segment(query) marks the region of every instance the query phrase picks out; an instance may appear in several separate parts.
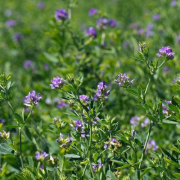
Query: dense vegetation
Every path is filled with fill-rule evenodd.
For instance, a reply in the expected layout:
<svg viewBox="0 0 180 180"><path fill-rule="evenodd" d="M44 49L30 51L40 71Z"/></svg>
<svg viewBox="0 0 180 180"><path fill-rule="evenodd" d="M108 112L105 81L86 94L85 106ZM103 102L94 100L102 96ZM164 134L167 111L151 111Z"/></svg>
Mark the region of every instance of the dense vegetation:
<svg viewBox="0 0 180 180"><path fill-rule="evenodd" d="M157 1L139 0L106 0L102 1L98 0L46 0L42 1L32 0L23 1L19 0L10 1L2 0L0 4L0 66L0 179L5 180L86 180L116 180L120 179L127 180L176 180L180 179L180 84L179 66L180 28L180 17L178 13L180 9L180 0L161 0Z"/></svg>

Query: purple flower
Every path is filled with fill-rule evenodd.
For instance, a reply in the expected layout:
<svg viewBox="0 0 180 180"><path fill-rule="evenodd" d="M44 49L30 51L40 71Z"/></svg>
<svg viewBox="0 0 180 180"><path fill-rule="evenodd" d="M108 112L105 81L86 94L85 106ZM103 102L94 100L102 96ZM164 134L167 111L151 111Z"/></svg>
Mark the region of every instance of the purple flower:
<svg viewBox="0 0 180 180"><path fill-rule="evenodd" d="M138 25L139 24L132 23L134 24L130 24L130 28L135 29L137 29Z"/></svg>
<svg viewBox="0 0 180 180"><path fill-rule="evenodd" d="M144 33L144 30L145 29L141 28L137 30L137 34L138 34L140 35Z"/></svg>
<svg viewBox="0 0 180 180"><path fill-rule="evenodd" d="M148 118L145 118L144 122L141 123L141 127L143 127L143 128L147 126L149 123L150 125L150 122Z"/></svg>
<svg viewBox="0 0 180 180"><path fill-rule="evenodd" d="M82 129L83 125L81 121L77 120L76 122L75 120L76 126L76 130Z"/></svg>
<svg viewBox="0 0 180 180"><path fill-rule="evenodd" d="M3 119L0 118L0 124L3 124Z"/></svg>
<svg viewBox="0 0 180 180"><path fill-rule="evenodd" d="M152 37L154 33L150 30L147 30L146 33L146 37Z"/></svg>
<svg viewBox="0 0 180 180"><path fill-rule="evenodd" d="M94 101L96 98L100 98L100 100L107 99L109 94L110 94L110 90L107 90L107 84L106 86L104 82L100 82L98 85L96 94L94 96Z"/></svg>
<svg viewBox="0 0 180 180"><path fill-rule="evenodd" d="M171 72L170 71L170 70L168 66L165 66L163 72L163 74Z"/></svg>
<svg viewBox="0 0 180 180"><path fill-rule="evenodd" d="M43 160L41 161L45 160L46 157L49 156L45 151L42 151L42 153L38 152L35 154L36 161L37 160Z"/></svg>
<svg viewBox="0 0 180 180"><path fill-rule="evenodd" d="M177 3L176 0L172 0L170 4L172 7L177 5L175 4Z"/></svg>
<svg viewBox="0 0 180 180"><path fill-rule="evenodd" d="M59 104L58 103L56 107L60 109L64 108L62 107L67 107L69 105L63 101L62 100Z"/></svg>
<svg viewBox="0 0 180 180"><path fill-rule="evenodd" d="M14 41L18 42L22 40L22 35L20 33L16 33L16 35L15 33L13 37Z"/></svg>
<svg viewBox="0 0 180 180"><path fill-rule="evenodd" d="M114 19L110 19L112 20L109 20L109 26L111 27L115 27L117 23L116 22Z"/></svg>
<svg viewBox="0 0 180 180"><path fill-rule="evenodd" d="M8 27L12 27L16 25L16 21L11 19L6 21L6 26Z"/></svg>
<svg viewBox="0 0 180 180"><path fill-rule="evenodd" d="M23 67L26 68L24 69L31 67L29 68L35 69L35 67L34 63L30 60L26 60L24 63Z"/></svg>
<svg viewBox="0 0 180 180"><path fill-rule="evenodd" d="M104 149L107 149L108 148L107 144L104 144Z"/></svg>
<svg viewBox="0 0 180 180"><path fill-rule="evenodd" d="M105 29L106 28L108 23L108 19L104 18L99 18L97 22L97 27L101 29Z"/></svg>
<svg viewBox="0 0 180 180"><path fill-rule="evenodd" d="M43 2L39 2L37 6L39 9L44 9L45 5L45 3Z"/></svg>
<svg viewBox="0 0 180 180"><path fill-rule="evenodd" d="M139 123L140 117L136 116L135 116L131 118L130 121L131 125L135 127L138 125L139 125Z"/></svg>
<svg viewBox="0 0 180 180"><path fill-rule="evenodd" d="M89 97L86 95L80 95L79 98L83 103L87 104L89 100Z"/></svg>
<svg viewBox="0 0 180 180"><path fill-rule="evenodd" d="M93 27L89 27L86 31L86 35L91 37L96 38L97 34L97 32L95 28Z"/></svg>
<svg viewBox="0 0 180 180"><path fill-rule="evenodd" d="M91 123L96 124L97 124L98 120L99 122L99 117L96 117L94 121Z"/></svg>
<svg viewBox="0 0 180 180"><path fill-rule="evenodd" d="M127 87L132 85L134 81L135 80L130 80L128 76L128 74L127 76L125 72L124 74L121 73L117 75L115 79L115 82L121 87Z"/></svg>
<svg viewBox="0 0 180 180"><path fill-rule="evenodd" d="M148 24L147 27L148 30L152 30L154 25L152 24Z"/></svg>
<svg viewBox="0 0 180 180"><path fill-rule="evenodd" d="M124 41L123 44L123 45L126 49L127 47L130 43L128 41Z"/></svg>
<svg viewBox="0 0 180 180"><path fill-rule="evenodd" d="M55 19L58 20L64 20L68 19L68 14L66 10L64 9L58 9L57 11L56 9L55 15Z"/></svg>
<svg viewBox="0 0 180 180"><path fill-rule="evenodd" d="M91 16L95 14L98 14L98 10L94 8L93 8L89 10L89 16Z"/></svg>
<svg viewBox="0 0 180 180"><path fill-rule="evenodd" d="M24 99L24 103L26 107L27 106L36 105L37 106L39 101L42 99L42 98L40 94L36 95L36 93L34 90L30 92L29 93Z"/></svg>
<svg viewBox="0 0 180 180"><path fill-rule="evenodd" d="M51 85L50 83L51 89L55 89L60 87L61 89L65 84L62 78L57 76L58 77L54 77L51 81Z"/></svg>
<svg viewBox="0 0 180 180"><path fill-rule="evenodd" d="M157 21L158 20L160 19L160 15L158 14L154 14L153 16L153 20Z"/></svg>
<svg viewBox="0 0 180 180"><path fill-rule="evenodd" d="M166 105L162 103L163 113L163 114L167 115L168 114L168 110ZM165 103L170 104L173 102L165 100Z"/></svg>
<svg viewBox="0 0 180 180"><path fill-rule="evenodd" d="M180 43L180 36L176 36L176 42L179 43Z"/></svg>
<svg viewBox="0 0 180 180"><path fill-rule="evenodd" d="M174 59L174 53L170 47L171 46L167 46L165 47L161 47L163 48L159 49L159 53L156 55L159 57L163 56L166 57L167 60L171 60Z"/></svg>
<svg viewBox="0 0 180 180"><path fill-rule="evenodd" d="M41 164L40 169L44 169L42 165Z"/></svg>
<svg viewBox="0 0 180 180"><path fill-rule="evenodd" d="M153 149L151 150L155 151L159 148L158 147L155 141L155 140L149 140L147 144L146 150L146 154L148 150Z"/></svg>
<svg viewBox="0 0 180 180"><path fill-rule="evenodd" d="M49 65L48 64L44 64L44 69L47 70L49 69Z"/></svg>

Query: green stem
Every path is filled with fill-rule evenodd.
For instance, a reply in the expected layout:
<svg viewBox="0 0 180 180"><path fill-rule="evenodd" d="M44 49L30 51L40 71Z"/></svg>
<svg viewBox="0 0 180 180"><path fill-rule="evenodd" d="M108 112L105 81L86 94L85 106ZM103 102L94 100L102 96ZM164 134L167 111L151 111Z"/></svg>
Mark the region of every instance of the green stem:
<svg viewBox="0 0 180 180"><path fill-rule="evenodd" d="M20 159L22 168L24 168L23 162L22 151L22 134L21 130L23 129L19 128L19 134L20 148Z"/></svg>
<svg viewBox="0 0 180 180"><path fill-rule="evenodd" d="M138 175L139 173L138 177L140 177L140 174L142 162L145 154L148 141L151 133L152 127L151 121L150 123L149 130L147 135L146 138L145 143L143 148L143 152L140 160L141 161L139 165L139 166L138 170L139 168L139 172Z"/></svg>

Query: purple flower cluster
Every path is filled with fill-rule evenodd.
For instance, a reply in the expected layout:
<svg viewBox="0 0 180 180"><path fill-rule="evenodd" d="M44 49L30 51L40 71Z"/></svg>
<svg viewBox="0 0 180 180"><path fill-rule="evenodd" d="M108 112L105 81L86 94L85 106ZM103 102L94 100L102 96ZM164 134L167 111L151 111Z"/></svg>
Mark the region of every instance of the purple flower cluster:
<svg viewBox="0 0 180 180"><path fill-rule="evenodd" d="M95 123L96 125L99 120L99 117L96 117L92 123L95 125Z"/></svg>
<svg viewBox="0 0 180 180"><path fill-rule="evenodd" d="M104 18L99 18L97 22L97 27L100 29L107 29L105 28L109 25L111 27L115 27L117 23L116 22L114 19L107 20L109 19L102 17Z"/></svg>
<svg viewBox="0 0 180 180"><path fill-rule="evenodd" d="M114 138L111 139L107 142L104 143L104 149L113 149L114 152L118 147L122 146L121 145L118 140L117 140Z"/></svg>
<svg viewBox="0 0 180 180"><path fill-rule="evenodd" d="M153 28L153 24L148 24L147 26L146 37L150 37L153 36L153 30L152 32Z"/></svg>
<svg viewBox="0 0 180 180"><path fill-rule="evenodd" d="M95 95L94 94L94 99L96 102L99 97L101 101L102 100L107 99L109 94L110 94L110 90L107 90L107 84L106 86L104 82L100 82L97 87L97 91Z"/></svg>
<svg viewBox="0 0 180 180"><path fill-rule="evenodd" d="M157 55L159 57L164 56L162 57L166 57L167 60L171 60L174 59L174 53L170 47L171 46L167 46L165 47L161 47L163 48L159 49L159 51Z"/></svg>
<svg viewBox="0 0 180 180"><path fill-rule="evenodd" d="M97 22L97 27L101 29L105 29L107 27L108 23L108 19L106 18L99 18Z"/></svg>
<svg viewBox="0 0 180 180"><path fill-rule="evenodd" d="M147 151L153 149L151 150L155 151L159 148L158 147L155 141L155 140L149 140L147 144L146 151L147 154Z"/></svg>
<svg viewBox="0 0 180 180"><path fill-rule="evenodd" d="M170 4L172 7L175 6L176 6L177 2L176 0L172 0Z"/></svg>
<svg viewBox="0 0 180 180"><path fill-rule="evenodd" d="M149 118L145 118L145 120L141 123L141 127L144 128L149 124L150 124L150 122Z"/></svg>
<svg viewBox="0 0 180 180"><path fill-rule="evenodd" d="M97 32L95 28L93 27L89 27L86 31L86 35L90 37L96 38L97 34Z"/></svg>
<svg viewBox="0 0 180 180"><path fill-rule="evenodd" d="M103 166L103 163L99 162L97 163L99 164L92 163L92 168L94 172L96 172L100 170Z"/></svg>
<svg viewBox="0 0 180 180"><path fill-rule="evenodd" d="M140 118L141 117L135 116L131 118L130 121L131 125L134 127L135 127L140 124L139 123Z"/></svg>
<svg viewBox="0 0 180 180"><path fill-rule="evenodd" d="M35 67L34 63L30 60L26 60L23 65L23 66L25 69L30 67L33 71L35 69Z"/></svg>
<svg viewBox="0 0 180 180"><path fill-rule="evenodd" d="M127 87L132 85L134 81L135 80L130 80L128 76L128 74L127 76L125 72L124 74L121 73L117 75L115 79L115 82L121 87Z"/></svg>
<svg viewBox="0 0 180 180"><path fill-rule="evenodd" d="M154 22L155 21L160 20L161 17L160 14L154 14L153 17Z"/></svg>
<svg viewBox="0 0 180 180"><path fill-rule="evenodd" d="M74 129L78 130L82 130L83 129L83 125L81 121L77 120L78 121L75 121L76 128Z"/></svg>
<svg viewBox="0 0 180 180"><path fill-rule="evenodd" d="M22 40L22 35L20 33L16 33L16 35L15 33L13 37L14 41L19 42Z"/></svg>
<svg viewBox="0 0 180 180"><path fill-rule="evenodd" d="M12 27L16 25L16 21L11 19L6 21L6 26L8 27Z"/></svg>
<svg viewBox="0 0 180 180"><path fill-rule="evenodd" d="M61 144L61 146L59 146L64 148L67 147L68 143L70 143L74 140L73 139L72 137L68 137L65 139L64 140L64 136L61 132L60 135L58 139L56 139L57 142Z"/></svg>
<svg viewBox="0 0 180 180"><path fill-rule="evenodd" d="M29 93L24 99L24 103L26 107L27 106L36 105L37 106L39 101L42 99L41 94L40 96L40 92L37 96L36 93L34 90L30 92Z"/></svg>
<svg viewBox="0 0 180 180"><path fill-rule="evenodd" d="M163 113L163 114L168 115L168 110L166 105L162 103ZM171 101L167 101L166 99L165 103L169 104L173 103Z"/></svg>
<svg viewBox="0 0 180 180"><path fill-rule="evenodd" d="M35 158L38 160L43 160L41 161L45 160L46 157L48 157L48 154L44 151L41 152L43 153L38 152L36 153Z"/></svg>
<svg viewBox="0 0 180 180"><path fill-rule="evenodd" d="M94 14L98 14L98 10L94 8L93 8L89 10L89 16L96 15Z"/></svg>
<svg viewBox="0 0 180 180"><path fill-rule="evenodd" d="M86 95L80 95L79 98L84 104L87 104L89 100L89 97Z"/></svg>
<svg viewBox="0 0 180 180"><path fill-rule="evenodd" d="M66 10L64 9L58 9L57 11L56 9L55 15L55 19L58 20L63 20L63 21L67 19L68 19L68 14Z"/></svg>
<svg viewBox="0 0 180 180"><path fill-rule="evenodd" d="M63 101L60 101L59 105L58 103L56 107L60 109L64 108L62 107L67 107L69 105Z"/></svg>
<svg viewBox="0 0 180 180"><path fill-rule="evenodd" d="M41 1L41 3L40 1L37 5L38 8L42 10L43 8L44 10L45 4L45 3Z"/></svg>
<svg viewBox="0 0 180 180"><path fill-rule="evenodd" d="M51 81L51 85L50 83L51 89L62 88L63 86L64 84L65 86L64 80L60 77L56 76L58 77L54 77Z"/></svg>

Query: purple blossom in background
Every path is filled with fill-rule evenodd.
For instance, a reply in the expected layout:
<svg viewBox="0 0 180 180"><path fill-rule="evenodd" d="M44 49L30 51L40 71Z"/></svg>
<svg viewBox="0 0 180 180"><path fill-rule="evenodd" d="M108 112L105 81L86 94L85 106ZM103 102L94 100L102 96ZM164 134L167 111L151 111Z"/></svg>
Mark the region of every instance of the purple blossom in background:
<svg viewBox="0 0 180 180"><path fill-rule="evenodd" d="M44 168L41 164L40 169L44 169Z"/></svg>
<svg viewBox="0 0 180 180"><path fill-rule="evenodd" d="M35 67L34 63L30 60L26 60L23 65L23 66L25 69L30 67L31 69L35 69Z"/></svg>
<svg viewBox="0 0 180 180"><path fill-rule="evenodd" d="M177 3L176 0L172 0L170 4L172 7L177 5L175 4Z"/></svg>
<svg viewBox="0 0 180 180"><path fill-rule="evenodd" d="M126 49L128 45L129 46L130 43L128 41L124 41L123 44L123 45Z"/></svg>
<svg viewBox="0 0 180 180"><path fill-rule="evenodd" d="M76 126L76 130L82 129L83 125L81 121L77 120L76 122L75 120Z"/></svg>
<svg viewBox="0 0 180 180"><path fill-rule="evenodd" d="M141 123L141 127L143 128L147 126L149 123L150 125L150 120L147 118L145 118L144 122Z"/></svg>
<svg viewBox="0 0 180 180"><path fill-rule="evenodd" d="M12 15L12 11L9 9L7 9L4 13L5 16L8 17Z"/></svg>
<svg viewBox="0 0 180 180"><path fill-rule="evenodd" d="M117 75L115 79L115 81L120 87L124 87L131 86L133 84L134 80L129 80L131 79L127 76L129 75L126 75L126 73L123 74L121 73Z"/></svg>
<svg viewBox="0 0 180 180"><path fill-rule="evenodd" d="M163 72L163 74L171 72L170 71L170 70L168 66L165 66Z"/></svg>
<svg viewBox="0 0 180 180"><path fill-rule="evenodd" d="M154 14L153 16L153 20L156 21L160 19L160 17L161 19L160 14Z"/></svg>
<svg viewBox="0 0 180 180"><path fill-rule="evenodd" d="M68 14L66 10L64 9L58 9L57 11L56 9L55 15L55 19L58 20L64 20L68 19Z"/></svg>
<svg viewBox="0 0 180 180"><path fill-rule="evenodd" d="M147 27L148 30L152 30L154 26L153 24L148 24Z"/></svg>
<svg viewBox="0 0 180 180"><path fill-rule="evenodd" d="M65 85L65 84L62 78L57 76L58 77L54 77L51 81L51 85L50 83L51 89L55 89L60 87L60 88L64 87L62 86Z"/></svg>
<svg viewBox="0 0 180 180"><path fill-rule="evenodd" d="M131 118L130 121L131 125L135 127L138 125L139 125L139 123L140 117L136 116L135 116Z"/></svg>
<svg viewBox="0 0 180 180"><path fill-rule="evenodd" d="M89 99L90 98L86 95L81 95L80 94L79 99L86 104L88 103Z"/></svg>
<svg viewBox="0 0 180 180"><path fill-rule="evenodd" d="M24 99L24 102L25 106L31 106L33 104L34 105L38 105L38 103L42 98L40 94L36 95L36 92L34 91L32 91L30 92L29 93Z"/></svg>
<svg viewBox="0 0 180 180"><path fill-rule="evenodd" d="M110 19L112 20L109 20L109 26L111 27L115 27L117 23L116 22L114 19Z"/></svg>
<svg viewBox="0 0 180 180"><path fill-rule="evenodd" d="M89 27L86 31L86 35L91 37L96 38L97 34L97 32L95 28L93 27Z"/></svg>
<svg viewBox="0 0 180 180"><path fill-rule="evenodd" d="M138 26L139 25L134 23L130 25L130 28L135 29L137 29Z"/></svg>
<svg viewBox="0 0 180 180"><path fill-rule="evenodd" d="M44 69L47 70L49 69L49 65L48 64L44 64Z"/></svg>
<svg viewBox="0 0 180 180"><path fill-rule="evenodd" d="M16 33L16 35L15 33L13 37L14 41L19 42L22 40L22 35L20 33Z"/></svg>
<svg viewBox="0 0 180 180"><path fill-rule="evenodd" d="M99 122L99 117L96 117L94 121L91 123L96 124L97 124L98 120Z"/></svg>
<svg viewBox="0 0 180 180"><path fill-rule="evenodd" d="M37 7L40 9L44 9L45 5L45 3L41 1L41 2L38 3Z"/></svg>
<svg viewBox="0 0 180 180"><path fill-rule="evenodd" d="M108 19L104 18L99 18L97 22L97 27L101 29L105 29L107 27L108 23Z"/></svg>
<svg viewBox="0 0 180 180"><path fill-rule="evenodd" d="M161 47L163 48L159 49L159 51L157 55L159 57L163 56L167 58L167 60L171 60L174 59L174 53L170 47L171 46L167 46L165 47Z"/></svg>
<svg viewBox="0 0 180 180"><path fill-rule="evenodd" d="M162 103L163 113L163 114L167 115L168 114L168 110L166 105ZM168 104L171 104L173 102L169 101L166 100L165 102Z"/></svg>
<svg viewBox="0 0 180 180"><path fill-rule="evenodd" d="M67 107L69 105L63 101L62 100L59 104L58 103L56 107L60 109L64 108L62 107Z"/></svg>
<svg viewBox="0 0 180 180"><path fill-rule="evenodd" d="M89 16L91 16L95 14L98 14L98 10L94 8L93 8L89 10Z"/></svg>
<svg viewBox="0 0 180 180"><path fill-rule="evenodd" d="M154 33L152 31L148 30L146 32L146 37L152 37Z"/></svg>
<svg viewBox="0 0 180 180"><path fill-rule="evenodd" d="M146 150L146 154L148 150L153 149L151 150L155 151L159 148L158 147L155 141L155 140L149 140L147 144Z"/></svg>
<svg viewBox="0 0 180 180"><path fill-rule="evenodd" d="M3 119L0 118L0 124L3 124Z"/></svg>
<svg viewBox="0 0 180 180"><path fill-rule="evenodd" d="M137 34L138 34L140 35L144 33L144 30L145 29L141 28L137 30Z"/></svg>
<svg viewBox="0 0 180 180"><path fill-rule="evenodd" d="M96 94L94 95L94 99L96 102L97 98L98 98L102 99L100 100L107 99L109 94L110 94L110 90L107 90L107 84L106 86L104 82L100 82L98 85Z"/></svg>
<svg viewBox="0 0 180 180"><path fill-rule="evenodd" d="M42 154L39 152L38 151L35 155L36 160L43 160L49 155L44 151L42 151Z"/></svg>
<svg viewBox="0 0 180 180"><path fill-rule="evenodd" d="M176 42L179 43L180 43L180 36L176 36Z"/></svg>
<svg viewBox="0 0 180 180"><path fill-rule="evenodd" d="M107 149L108 147L108 145L106 144L104 144L104 149Z"/></svg>
<svg viewBox="0 0 180 180"><path fill-rule="evenodd" d="M8 27L12 27L16 25L16 21L11 19L6 21L6 26Z"/></svg>

